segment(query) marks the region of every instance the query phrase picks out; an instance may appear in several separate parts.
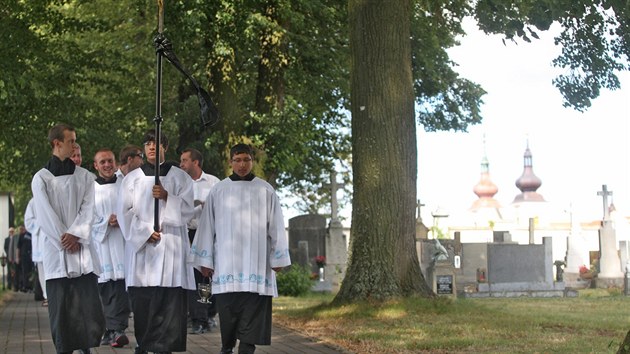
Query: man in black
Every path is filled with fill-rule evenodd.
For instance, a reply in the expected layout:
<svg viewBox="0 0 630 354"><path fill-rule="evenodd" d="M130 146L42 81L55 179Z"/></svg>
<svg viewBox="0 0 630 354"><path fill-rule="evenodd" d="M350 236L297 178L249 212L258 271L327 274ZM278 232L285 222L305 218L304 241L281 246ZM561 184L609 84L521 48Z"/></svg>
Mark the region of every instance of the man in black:
<svg viewBox="0 0 630 354"><path fill-rule="evenodd" d="M19 233L18 246L20 258L20 274L17 275L20 280L20 290L24 292L32 291L33 288L32 283L30 280L31 278L33 266L32 257L32 238L30 233L25 229L24 225L19 226Z"/></svg>

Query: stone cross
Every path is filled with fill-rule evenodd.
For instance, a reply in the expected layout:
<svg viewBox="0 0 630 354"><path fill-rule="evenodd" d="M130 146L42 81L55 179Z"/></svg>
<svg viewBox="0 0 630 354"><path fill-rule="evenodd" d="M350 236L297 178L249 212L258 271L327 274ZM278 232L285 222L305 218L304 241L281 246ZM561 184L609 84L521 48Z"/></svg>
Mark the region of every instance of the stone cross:
<svg viewBox="0 0 630 354"><path fill-rule="evenodd" d="M425 204L421 203L420 199L418 199L417 202L417 222L421 222L422 220L421 211L421 207L425 206Z"/></svg>
<svg viewBox="0 0 630 354"><path fill-rule="evenodd" d="M337 192L339 189L343 189L344 183L338 183L336 177L337 173L334 169L331 173L331 184L326 185L331 188L331 221L338 221L338 209Z"/></svg>
<svg viewBox="0 0 630 354"><path fill-rule="evenodd" d="M608 196L612 196L613 192L612 191L608 191L607 186L608 185L602 185L602 191L598 191L597 194L598 196L602 196L603 200L604 218L604 220L609 220L610 218L610 214L608 202Z"/></svg>

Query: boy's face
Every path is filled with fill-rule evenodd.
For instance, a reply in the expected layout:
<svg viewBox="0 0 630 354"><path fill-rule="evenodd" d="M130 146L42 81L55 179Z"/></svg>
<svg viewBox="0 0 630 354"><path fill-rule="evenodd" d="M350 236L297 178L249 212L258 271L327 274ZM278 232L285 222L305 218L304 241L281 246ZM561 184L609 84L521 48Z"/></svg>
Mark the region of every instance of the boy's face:
<svg viewBox="0 0 630 354"><path fill-rule="evenodd" d="M156 157L156 146L155 141L149 141L145 143L144 144L144 150L145 150L144 154L146 157L148 162L155 165ZM160 146L160 163L164 161L165 159L165 155L166 149L161 143Z"/></svg>
<svg viewBox="0 0 630 354"><path fill-rule="evenodd" d="M230 166L231 164L232 169L238 176L243 177L247 176L252 170L253 166L253 161L252 157L248 154L244 153L235 154L230 161Z"/></svg>

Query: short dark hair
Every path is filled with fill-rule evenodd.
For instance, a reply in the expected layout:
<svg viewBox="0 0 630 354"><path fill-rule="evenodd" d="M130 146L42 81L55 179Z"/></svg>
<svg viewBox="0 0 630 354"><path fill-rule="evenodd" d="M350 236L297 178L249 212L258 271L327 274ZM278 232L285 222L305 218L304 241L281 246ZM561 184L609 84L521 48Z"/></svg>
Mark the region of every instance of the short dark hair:
<svg viewBox="0 0 630 354"><path fill-rule="evenodd" d="M156 140L155 130L153 129L149 129L145 134L143 138L143 144L145 144L152 141L155 142ZM165 149L168 148L168 139L165 134L161 130L160 133L160 143Z"/></svg>
<svg viewBox="0 0 630 354"><path fill-rule="evenodd" d="M95 158L97 154L103 152L111 152L114 156L114 161L115 159L115 155L114 155L112 150L109 148L100 148L102 149L98 149L95 153L94 156Z"/></svg>
<svg viewBox="0 0 630 354"><path fill-rule="evenodd" d="M122 165L126 165L129 157L133 157L138 156L141 152L142 154L142 150L143 149L138 146L134 145L127 145L120 151L119 156L119 164Z"/></svg>
<svg viewBox="0 0 630 354"><path fill-rule="evenodd" d="M182 154L188 152L190 153L191 160L194 161L199 161L199 166L202 167L203 167L203 156L201 152L196 149L192 148L187 148L182 151Z"/></svg>
<svg viewBox="0 0 630 354"><path fill-rule="evenodd" d="M56 125L51 128L50 129L48 133L48 140L51 147L54 147L54 140L58 140L63 142L65 138L64 132L66 131L70 131L74 132L75 128L68 124L62 123Z"/></svg>
<svg viewBox="0 0 630 354"><path fill-rule="evenodd" d="M235 155L244 153L250 155L250 157L254 158L254 154L253 149L250 145L249 145L241 143L234 145L230 150L230 159L232 159Z"/></svg>

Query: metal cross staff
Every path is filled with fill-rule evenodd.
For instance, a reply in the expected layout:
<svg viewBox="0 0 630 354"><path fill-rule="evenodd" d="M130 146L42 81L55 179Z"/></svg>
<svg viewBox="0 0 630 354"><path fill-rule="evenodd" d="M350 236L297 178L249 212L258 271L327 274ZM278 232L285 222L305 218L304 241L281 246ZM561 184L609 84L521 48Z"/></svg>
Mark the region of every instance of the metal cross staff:
<svg viewBox="0 0 630 354"><path fill-rule="evenodd" d="M180 71L191 83L196 90L199 102L201 123L205 128L216 123L219 119L219 112L209 95L187 71L181 64L172 50L172 43L163 35L164 27L164 0L157 0L158 8L158 33L154 40L154 44L156 48L157 63L156 88L156 114L154 119L155 125L156 160L155 169L155 184L160 185L160 155L162 114L161 110L162 92L162 58L164 57ZM154 231L159 231L159 199L156 198L154 205Z"/></svg>

